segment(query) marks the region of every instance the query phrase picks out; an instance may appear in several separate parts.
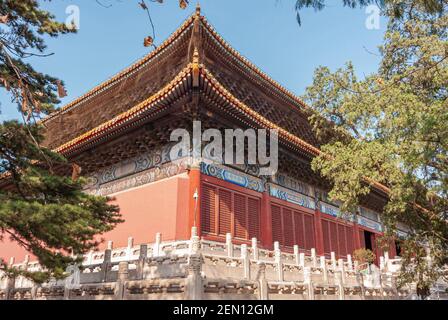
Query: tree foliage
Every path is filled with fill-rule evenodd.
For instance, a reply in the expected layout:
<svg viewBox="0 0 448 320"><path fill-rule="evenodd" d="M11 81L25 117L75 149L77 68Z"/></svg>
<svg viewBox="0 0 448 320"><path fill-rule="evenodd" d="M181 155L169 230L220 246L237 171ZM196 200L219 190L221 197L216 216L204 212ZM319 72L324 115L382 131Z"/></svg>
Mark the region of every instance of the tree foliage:
<svg viewBox="0 0 448 320"><path fill-rule="evenodd" d="M76 257L97 246L98 242L94 236L111 230L120 220L117 207L108 204L108 199L89 195L83 192L84 178L74 179L57 172L65 172L64 168L69 166L66 160L59 155L36 145L35 140L39 143L43 140L42 129L35 125L26 127L16 121L2 123L0 127L0 171L9 176L6 188L0 189L0 242L5 235L38 257L40 264L49 270L47 272L34 275L40 279L52 276L62 276L65 269L69 264L76 261ZM51 168L47 168L49 163L53 164Z"/></svg>
<svg viewBox="0 0 448 320"><path fill-rule="evenodd" d="M54 37L75 31L75 29L67 27L65 23L55 22L55 17L47 11L40 9L38 2L34 0L15 1L11 0L0 0L0 86L9 91L13 101L17 103L28 121L34 116L50 113L59 101L57 93L63 91L62 82L57 79L36 70L24 60L32 56L45 56L46 46L44 36Z"/></svg>
<svg viewBox="0 0 448 320"><path fill-rule="evenodd" d="M315 109L315 114L310 118L316 132L324 144L322 148L325 154L315 159L311 165L333 184L330 197L341 202L343 211L356 212L361 197L370 193L374 180L390 188L388 202L381 217L387 229L386 236L394 238L397 222L402 222L410 227L408 237L402 242L403 266L400 279L402 284L416 281L420 293L424 295L435 281L443 275L442 270L448 261L448 89L448 24L447 3L438 3L442 6L433 11L428 9L425 1L408 1L401 1L401 14L396 16L395 2L385 2L383 10L389 21L383 44L380 48L382 59L378 72L358 80L353 65L349 64L333 73L327 67L319 67L315 72L314 83L307 89L304 99ZM347 139L332 139L326 127L327 120L333 121L336 133L345 134ZM432 259L429 263L426 257L429 249Z"/></svg>
<svg viewBox="0 0 448 320"><path fill-rule="evenodd" d="M38 273L28 273L13 268L0 260L0 269L12 275L23 274L39 282L45 281L51 277L62 277L67 266L71 263L78 261L76 256L82 254L98 245L97 236L114 228L116 224L121 222L117 207L109 204L107 198L88 195L82 192L85 182L82 177L78 177L79 168L72 177L67 176L71 166L77 168L76 164L71 164L60 155L42 147L44 129L42 125L36 124L36 118L53 111L60 98L65 95L65 90L61 81L34 69L25 59L34 56L46 56L45 37L54 37L76 31L71 27L56 21L54 16L40 7L37 0L0 0L0 86L10 93L12 101L16 103L23 116L23 122L12 121L0 124L0 241L8 237L36 256L44 270Z"/></svg>
<svg viewBox="0 0 448 320"><path fill-rule="evenodd" d="M366 7L370 5L376 5L387 15L391 15L395 18L402 18L406 13L409 7L407 4L408 1L394 0L341 0L342 4L346 7L353 8L358 8ZM433 14L442 12L444 6L445 0L412 0L412 6L418 6L419 10L423 10L427 13ZM326 0L296 0L295 8L297 15L296 15L298 23L301 24L301 20L300 11L304 8L312 8L318 11L323 10L326 6Z"/></svg>

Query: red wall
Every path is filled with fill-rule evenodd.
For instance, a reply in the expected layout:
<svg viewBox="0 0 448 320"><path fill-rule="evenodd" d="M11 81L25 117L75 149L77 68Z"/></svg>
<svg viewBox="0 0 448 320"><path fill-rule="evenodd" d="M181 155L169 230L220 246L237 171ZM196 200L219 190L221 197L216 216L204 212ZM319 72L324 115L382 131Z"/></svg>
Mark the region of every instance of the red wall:
<svg viewBox="0 0 448 320"><path fill-rule="evenodd" d="M152 183L148 185L111 195L116 198L115 203L119 205L121 214L125 222L119 225L112 231L102 236L102 238L114 241L114 247L126 247L128 237L133 237L136 244L146 243L150 243L154 242L156 233L162 233L162 240L181 240L189 238L188 226L188 187L189 185L188 174L174 177Z"/></svg>
<svg viewBox="0 0 448 320"><path fill-rule="evenodd" d="M18 245L17 242L12 242L10 241L8 236L6 234L1 242L0 240L0 256L4 261L8 262L11 257L15 257L15 263L18 263L24 261L26 253L27 254L28 254L26 250Z"/></svg>
<svg viewBox="0 0 448 320"><path fill-rule="evenodd" d="M163 180L144 186L125 191L112 195L115 199L114 203L118 204L120 208L120 212L125 222L117 226L114 230L98 237L107 240L100 245L100 249L105 249L107 241L112 240L114 243L114 247L126 247L128 237L134 237L134 244L149 243L154 242L155 236L158 232L162 233L162 240L182 240L190 238L190 228L188 220L189 186L189 178L187 173L181 175ZM0 257L9 262L9 257L15 257L17 262L23 261L27 252L14 242L10 242L6 236L0 243Z"/></svg>

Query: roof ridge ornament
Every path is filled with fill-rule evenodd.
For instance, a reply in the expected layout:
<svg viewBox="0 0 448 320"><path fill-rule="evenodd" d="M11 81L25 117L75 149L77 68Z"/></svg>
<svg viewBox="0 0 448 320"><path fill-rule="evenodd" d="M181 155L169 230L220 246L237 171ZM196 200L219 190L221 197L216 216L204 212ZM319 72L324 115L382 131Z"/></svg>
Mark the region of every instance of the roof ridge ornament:
<svg viewBox="0 0 448 320"><path fill-rule="evenodd" d="M197 47L195 47L193 55L193 64L195 64L199 65L199 52Z"/></svg>
<svg viewBox="0 0 448 320"><path fill-rule="evenodd" d="M202 47L201 44L201 18L200 13L201 11L200 6L198 1L197 5L196 12L193 17L194 17L193 28L188 49L187 58L187 63L191 63L194 62L195 54L199 59L199 49L200 51Z"/></svg>
<svg viewBox="0 0 448 320"><path fill-rule="evenodd" d="M199 58L200 58L198 49L195 47L193 55L192 66L193 85L194 88L198 88L199 86L199 77L200 71Z"/></svg>
<svg viewBox="0 0 448 320"><path fill-rule="evenodd" d="M200 3L201 2L197 1L196 10L196 17L200 17L201 13L201 8Z"/></svg>

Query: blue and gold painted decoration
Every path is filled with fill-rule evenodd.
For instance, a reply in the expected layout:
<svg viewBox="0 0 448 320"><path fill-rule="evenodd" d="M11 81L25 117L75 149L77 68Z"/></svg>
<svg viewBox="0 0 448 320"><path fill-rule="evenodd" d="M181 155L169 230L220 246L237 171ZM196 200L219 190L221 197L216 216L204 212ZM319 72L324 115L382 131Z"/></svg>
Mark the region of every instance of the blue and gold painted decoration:
<svg viewBox="0 0 448 320"><path fill-rule="evenodd" d="M280 173L272 177L272 182L278 185L309 196L313 196L313 191L312 187L307 184L300 181L287 176L287 175Z"/></svg>
<svg viewBox="0 0 448 320"><path fill-rule="evenodd" d="M319 204L320 212L335 217L351 222L354 222L355 219L353 214L347 213L342 213L339 207L323 202L319 202Z"/></svg>
<svg viewBox="0 0 448 320"><path fill-rule="evenodd" d="M325 214L330 215L334 217L339 217L341 216L339 208L335 206L322 202L320 202L320 211Z"/></svg>
<svg viewBox="0 0 448 320"><path fill-rule="evenodd" d="M358 216L358 224L376 231L381 232L383 231L383 228L381 224L377 222L366 218L361 216Z"/></svg>
<svg viewBox="0 0 448 320"><path fill-rule="evenodd" d="M275 186L270 185L270 195L279 199L295 204L299 205L306 208L314 210L316 208L315 201L311 198L305 195L291 191Z"/></svg>
<svg viewBox="0 0 448 320"><path fill-rule="evenodd" d="M259 192L264 192L265 190L261 179L254 178L249 176L245 174L229 168L207 163L202 162L200 168L201 166L201 173L242 187Z"/></svg>
<svg viewBox="0 0 448 320"><path fill-rule="evenodd" d="M103 169L89 177L89 188L93 188L131 175L146 171L146 170L158 167L171 162L183 159L187 156L180 155L174 159L170 159L170 152L173 146L171 143L162 147L140 155L136 157L126 160Z"/></svg>

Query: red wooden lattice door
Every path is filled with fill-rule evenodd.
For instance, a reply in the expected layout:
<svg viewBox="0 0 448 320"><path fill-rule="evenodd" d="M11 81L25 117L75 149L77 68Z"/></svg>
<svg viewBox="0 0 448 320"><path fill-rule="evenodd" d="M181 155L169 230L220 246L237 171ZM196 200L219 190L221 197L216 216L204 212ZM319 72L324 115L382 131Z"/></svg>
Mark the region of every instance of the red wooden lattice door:
<svg viewBox="0 0 448 320"><path fill-rule="evenodd" d="M201 229L204 234L216 236L224 236L228 233L231 233L233 237L244 240L249 240L254 237L259 239L260 235L260 219L261 203L259 198L254 197L229 189L207 183L202 183L201 212Z"/></svg>
<svg viewBox="0 0 448 320"><path fill-rule="evenodd" d="M278 242L285 247L292 247L297 244L301 250L309 250L316 247L315 246L314 220L313 216L291 208L276 204L272 204L271 207L273 240Z"/></svg>
<svg viewBox="0 0 448 320"><path fill-rule="evenodd" d="M335 252L338 257L346 257L348 254L352 254L354 249L353 227L340 222L327 219L321 219L322 227L324 250L325 255L329 256L331 252Z"/></svg>

